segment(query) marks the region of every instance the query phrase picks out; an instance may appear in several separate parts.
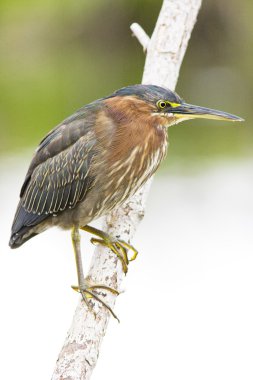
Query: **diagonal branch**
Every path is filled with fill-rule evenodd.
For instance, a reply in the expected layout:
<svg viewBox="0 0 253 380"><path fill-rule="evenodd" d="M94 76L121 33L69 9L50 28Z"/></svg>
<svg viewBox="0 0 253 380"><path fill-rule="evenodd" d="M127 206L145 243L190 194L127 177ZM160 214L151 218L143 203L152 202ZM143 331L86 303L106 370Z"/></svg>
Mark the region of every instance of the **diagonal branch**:
<svg viewBox="0 0 253 380"><path fill-rule="evenodd" d="M147 54L142 83L160 85L174 89L177 81L182 60L201 4L201 0L164 0L151 40L137 23L131 29L141 43L144 49L147 49ZM105 334L109 318L108 311L97 302L93 300L96 316L88 311L84 303L80 301L75 312L73 321L62 349L58 358L52 380L89 380L97 361L100 345ZM114 236L120 235L120 238L130 242L145 212L145 204L151 181L150 181L122 206L109 214L104 221L103 230ZM113 253L107 248L100 246L95 250L88 276L95 283L102 283L119 290L123 277L121 264ZM113 308L116 297L111 294L104 294L106 302Z"/></svg>
<svg viewBox="0 0 253 380"><path fill-rule="evenodd" d="M131 24L130 28L133 33L133 34L138 40L142 46L143 47L143 51L146 52L150 42L150 38L149 37L141 26L137 23L132 23L134 24Z"/></svg>

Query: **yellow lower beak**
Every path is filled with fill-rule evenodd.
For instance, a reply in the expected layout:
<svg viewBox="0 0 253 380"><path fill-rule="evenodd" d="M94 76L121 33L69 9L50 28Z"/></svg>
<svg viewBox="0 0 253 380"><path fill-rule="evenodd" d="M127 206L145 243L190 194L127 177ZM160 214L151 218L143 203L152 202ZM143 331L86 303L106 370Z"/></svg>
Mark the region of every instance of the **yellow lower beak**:
<svg viewBox="0 0 253 380"><path fill-rule="evenodd" d="M243 121L245 120L235 115L231 114L221 111L207 108L193 105L185 103L183 103L179 106L174 108L172 112L177 119L194 119L198 118L211 119L219 120L234 121Z"/></svg>

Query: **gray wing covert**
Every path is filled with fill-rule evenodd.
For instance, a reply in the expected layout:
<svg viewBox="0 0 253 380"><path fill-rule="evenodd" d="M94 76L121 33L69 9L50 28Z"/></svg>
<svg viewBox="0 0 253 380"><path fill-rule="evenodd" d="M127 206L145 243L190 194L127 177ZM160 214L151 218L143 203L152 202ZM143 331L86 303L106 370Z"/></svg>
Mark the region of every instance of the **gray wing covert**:
<svg viewBox="0 0 253 380"><path fill-rule="evenodd" d="M72 146L64 151L53 157L48 159L34 169L29 182L21 199L21 206L29 213L40 215L56 214L69 208L74 208L78 202L82 200L92 185L93 179L90 173L91 163L94 151L95 140L87 140L87 136L81 138Z"/></svg>

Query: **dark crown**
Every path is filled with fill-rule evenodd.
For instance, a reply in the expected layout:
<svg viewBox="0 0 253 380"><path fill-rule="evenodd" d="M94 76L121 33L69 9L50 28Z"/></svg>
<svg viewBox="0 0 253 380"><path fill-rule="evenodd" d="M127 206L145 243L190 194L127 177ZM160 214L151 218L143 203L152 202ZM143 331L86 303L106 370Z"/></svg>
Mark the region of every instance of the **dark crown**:
<svg viewBox="0 0 253 380"><path fill-rule="evenodd" d="M136 84L138 85L133 85L122 88L116 91L111 95L108 97L123 96L136 96L139 98L152 103L162 99L167 100L174 103L181 103L182 99L175 93L170 90L169 89L154 85L148 85Z"/></svg>

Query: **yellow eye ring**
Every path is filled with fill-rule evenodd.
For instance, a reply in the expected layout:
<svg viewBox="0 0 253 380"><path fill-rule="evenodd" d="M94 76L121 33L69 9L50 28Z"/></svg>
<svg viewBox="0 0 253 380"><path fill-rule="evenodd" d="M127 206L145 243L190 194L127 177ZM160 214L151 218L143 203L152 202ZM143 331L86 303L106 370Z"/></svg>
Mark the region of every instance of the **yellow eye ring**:
<svg viewBox="0 0 253 380"><path fill-rule="evenodd" d="M160 109L164 109L166 107L167 103L163 100L159 100L157 103L157 107Z"/></svg>

